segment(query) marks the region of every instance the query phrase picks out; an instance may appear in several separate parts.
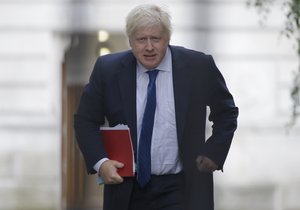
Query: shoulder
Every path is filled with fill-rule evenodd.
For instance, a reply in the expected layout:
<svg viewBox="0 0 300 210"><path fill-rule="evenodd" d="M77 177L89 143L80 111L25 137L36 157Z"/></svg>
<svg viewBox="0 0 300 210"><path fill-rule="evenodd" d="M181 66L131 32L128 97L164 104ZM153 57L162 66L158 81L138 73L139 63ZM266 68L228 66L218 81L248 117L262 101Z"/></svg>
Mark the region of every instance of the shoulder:
<svg viewBox="0 0 300 210"><path fill-rule="evenodd" d="M209 56L203 52L188 48L181 46L170 45L171 52L177 54L177 53L183 55L187 55L202 56Z"/></svg>
<svg viewBox="0 0 300 210"><path fill-rule="evenodd" d="M126 51L118 52L98 57L94 66L94 72L98 72L98 74L113 74L117 73L120 69L129 68L131 68L136 63L136 59L130 49Z"/></svg>
<svg viewBox="0 0 300 210"><path fill-rule="evenodd" d="M212 57L212 56L203 52L187 48L180 46L178 46L170 45L171 52L173 57L178 58L176 57L181 57L181 59L195 59L199 61L200 60L204 60L211 59Z"/></svg>
<svg viewBox="0 0 300 210"><path fill-rule="evenodd" d="M126 61L134 59L133 52L132 54L131 50L125 50L127 51L123 51L110 54L102 56L99 56L97 59L96 64L103 65L112 65L121 64L122 62L126 62Z"/></svg>
<svg viewBox="0 0 300 210"><path fill-rule="evenodd" d="M132 68L136 62L136 61L131 51L127 49L127 51L118 52L98 57L94 65L93 72L92 70L91 78L95 78L99 79L101 78L102 80L115 78L116 76L120 71L120 70L125 69Z"/></svg>
<svg viewBox="0 0 300 210"><path fill-rule="evenodd" d="M172 55L173 61L180 61L186 63L184 64L188 66L193 65L197 65L205 66L209 65L214 64L214 60L212 56L203 52L187 48L180 46L175 46L171 45L170 47Z"/></svg>

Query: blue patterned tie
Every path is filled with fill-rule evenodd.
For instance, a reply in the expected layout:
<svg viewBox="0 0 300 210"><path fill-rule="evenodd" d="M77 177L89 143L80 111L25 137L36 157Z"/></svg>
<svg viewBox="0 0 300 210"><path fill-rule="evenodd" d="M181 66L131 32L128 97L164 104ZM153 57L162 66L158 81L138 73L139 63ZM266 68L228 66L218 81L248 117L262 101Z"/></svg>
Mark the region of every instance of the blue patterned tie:
<svg viewBox="0 0 300 210"><path fill-rule="evenodd" d="M137 178L137 180L140 186L143 187L149 182L151 175L151 143L152 135L156 105L156 87L155 83L157 75L160 70L152 70L147 72L149 77L149 81L147 91L147 100L143 118L140 136L139 142L138 155Z"/></svg>

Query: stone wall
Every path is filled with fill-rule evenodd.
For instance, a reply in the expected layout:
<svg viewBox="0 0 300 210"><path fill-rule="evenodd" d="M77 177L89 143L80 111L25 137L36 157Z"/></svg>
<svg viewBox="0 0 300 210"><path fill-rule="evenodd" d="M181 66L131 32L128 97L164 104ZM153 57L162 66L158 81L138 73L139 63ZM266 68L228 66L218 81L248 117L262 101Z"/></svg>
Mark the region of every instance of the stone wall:
<svg viewBox="0 0 300 210"><path fill-rule="evenodd" d="M66 40L53 30L52 22L55 15L52 5L45 5L46 1L41 2L33 1L0 1L0 105L0 209L6 210L15 209L40 209L60 209L61 176L60 178L61 164L61 67Z"/></svg>

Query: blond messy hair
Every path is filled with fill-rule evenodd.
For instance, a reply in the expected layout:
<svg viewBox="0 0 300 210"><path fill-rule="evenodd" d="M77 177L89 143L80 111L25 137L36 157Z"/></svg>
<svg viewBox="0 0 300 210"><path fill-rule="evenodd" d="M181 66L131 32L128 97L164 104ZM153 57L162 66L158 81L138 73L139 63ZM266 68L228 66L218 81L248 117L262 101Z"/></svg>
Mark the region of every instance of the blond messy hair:
<svg viewBox="0 0 300 210"><path fill-rule="evenodd" d="M160 7L156 5L152 4L144 4L136 7L129 13L126 19L126 33L129 38L131 37L137 28L152 26L157 25L161 25L165 33L169 39L170 39L172 31L171 20L170 21L171 18L168 12Z"/></svg>

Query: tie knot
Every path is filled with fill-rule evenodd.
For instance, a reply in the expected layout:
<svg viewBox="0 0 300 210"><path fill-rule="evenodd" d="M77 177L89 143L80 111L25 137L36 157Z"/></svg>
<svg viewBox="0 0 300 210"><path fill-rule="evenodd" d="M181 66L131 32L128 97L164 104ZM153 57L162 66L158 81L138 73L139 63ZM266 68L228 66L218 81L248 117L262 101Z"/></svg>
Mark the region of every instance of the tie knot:
<svg viewBox="0 0 300 210"><path fill-rule="evenodd" d="M147 71L147 72L149 76L150 82L155 81L156 78L158 74L159 70L155 69L153 70Z"/></svg>

